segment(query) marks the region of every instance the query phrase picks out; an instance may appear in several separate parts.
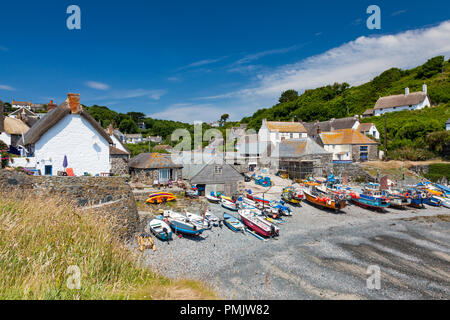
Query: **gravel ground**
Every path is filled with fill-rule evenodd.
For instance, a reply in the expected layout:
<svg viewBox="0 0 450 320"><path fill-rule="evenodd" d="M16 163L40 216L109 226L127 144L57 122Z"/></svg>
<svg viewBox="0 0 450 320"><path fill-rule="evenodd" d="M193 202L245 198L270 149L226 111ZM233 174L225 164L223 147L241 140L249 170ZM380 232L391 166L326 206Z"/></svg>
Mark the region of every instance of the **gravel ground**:
<svg viewBox="0 0 450 320"><path fill-rule="evenodd" d="M225 227L216 227L197 238L181 237L169 243L157 241L157 251L146 250L143 254L145 264L170 277L199 279L210 285L222 298L231 299L448 299L450 288L449 264L450 260L450 210L445 208L434 208L407 210L389 209L387 213L378 213L350 205L340 214L324 211L305 203L294 209L294 216L285 218L287 222L281 226L280 237L262 241L249 234L235 233ZM381 290L367 289L367 267L374 264L381 268ZM218 205L210 204L211 209L220 217L226 210Z"/></svg>

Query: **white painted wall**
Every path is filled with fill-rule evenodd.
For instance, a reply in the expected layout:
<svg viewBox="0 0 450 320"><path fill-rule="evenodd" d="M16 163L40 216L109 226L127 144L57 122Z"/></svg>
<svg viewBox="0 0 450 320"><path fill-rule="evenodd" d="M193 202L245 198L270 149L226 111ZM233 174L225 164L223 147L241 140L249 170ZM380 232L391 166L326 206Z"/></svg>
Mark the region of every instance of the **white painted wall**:
<svg viewBox="0 0 450 320"><path fill-rule="evenodd" d="M5 132L1 132L0 135L0 140L7 144L9 146L11 143L11 135Z"/></svg>
<svg viewBox="0 0 450 320"><path fill-rule="evenodd" d="M118 149L123 151L128 152L125 148L122 142L118 139L117 139L115 135L112 135L110 136L113 142L114 146Z"/></svg>
<svg viewBox="0 0 450 320"><path fill-rule="evenodd" d="M287 140L292 139L307 138L307 133L300 133L296 132L290 133L282 133L275 131L273 131L269 130L265 123L264 121L258 133L259 141L269 141L276 146L282 139L283 138Z"/></svg>
<svg viewBox="0 0 450 320"><path fill-rule="evenodd" d="M409 106L402 106L391 108L379 109L375 109L374 111L374 115L377 116L384 115L382 114L393 112L408 110L419 110L431 105L429 100L427 96L424 101L421 103L415 105Z"/></svg>
<svg viewBox="0 0 450 320"><path fill-rule="evenodd" d="M57 176L57 171L63 171L63 159L66 154L68 161L68 168L73 168L74 174L78 176L82 175L86 172L93 175L110 172L109 143L93 128L89 122L79 115L69 114L61 120L41 137L35 144L36 169L40 169L42 174L45 175L45 165L52 165L52 174Z"/></svg>
<svg viewBox="0 0 450 320"><path fill-rule="evenodd" d="M342 161L352 160L352 149L351 145L324 145L324 149L329 152L334 154L333 155L333 160L337 160ZM345 154L341 153L345 152Z"/></svg>

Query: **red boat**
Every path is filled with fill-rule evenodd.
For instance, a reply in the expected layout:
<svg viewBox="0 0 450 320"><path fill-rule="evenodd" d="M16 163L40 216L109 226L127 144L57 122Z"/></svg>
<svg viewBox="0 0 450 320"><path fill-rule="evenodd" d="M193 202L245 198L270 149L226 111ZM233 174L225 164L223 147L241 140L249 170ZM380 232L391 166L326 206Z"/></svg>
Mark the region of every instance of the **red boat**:
<svg viewBox="0 0 450 320"><path fill-rule="evenodd" d="M260 235L267 237L279 236L279 228L271 223L257 216L249 210L239 210L239 214L243 223L248 227Z"/></svg>
<svg viewBox="0 0 450 320"><path fill-rule="evenodd" d="M247 198L256 202L264 203L265 205L269 205L270 201L265 199L260 198L252 195L252 194L247 193Z"/></svg>

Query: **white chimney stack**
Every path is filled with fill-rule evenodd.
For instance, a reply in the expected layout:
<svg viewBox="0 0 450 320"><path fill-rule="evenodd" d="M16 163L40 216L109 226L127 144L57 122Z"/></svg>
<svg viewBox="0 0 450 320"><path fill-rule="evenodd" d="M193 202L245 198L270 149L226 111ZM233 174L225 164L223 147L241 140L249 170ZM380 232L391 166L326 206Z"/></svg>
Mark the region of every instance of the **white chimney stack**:
<svg viewBox="0 0 450 320"><path fill-rule="evenodd" d="M410 93L409 88L410 87L406 87L405 90L405 95L408 95Z"/></svg>
<svg viewBox="0 0 450 320"><path fill-rule="evenodd" d="M427 85L425 84L423 84L423 92L427 94Z"/></svg>

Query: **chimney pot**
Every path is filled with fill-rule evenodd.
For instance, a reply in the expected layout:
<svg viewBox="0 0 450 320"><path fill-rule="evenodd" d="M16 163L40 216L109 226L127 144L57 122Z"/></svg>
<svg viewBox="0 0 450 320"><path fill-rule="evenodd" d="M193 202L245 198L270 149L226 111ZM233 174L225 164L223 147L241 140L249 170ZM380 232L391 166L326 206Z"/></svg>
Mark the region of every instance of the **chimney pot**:
<svg viewBox="0 0 450 320"><path fill-rule="evenodd" d="M73 114L77 114L81 113L82 109L80 105L80 94L70 93L68 95L68 100L72 115Z"/></svg>
<svg viewBox="0 0 450 320"><path fill-rule="evenodd" d="M410 92L409 87L406 87L405 90L405 95L408 95Z"/></svg>
<svg viewBox="0 0 450 320"><path fill-rule="evenodd" d="M423 92L427 94L427 85L425 84L423 84Z"/></svg>

